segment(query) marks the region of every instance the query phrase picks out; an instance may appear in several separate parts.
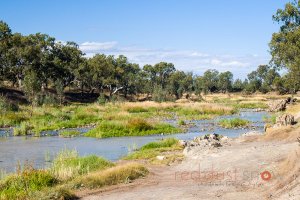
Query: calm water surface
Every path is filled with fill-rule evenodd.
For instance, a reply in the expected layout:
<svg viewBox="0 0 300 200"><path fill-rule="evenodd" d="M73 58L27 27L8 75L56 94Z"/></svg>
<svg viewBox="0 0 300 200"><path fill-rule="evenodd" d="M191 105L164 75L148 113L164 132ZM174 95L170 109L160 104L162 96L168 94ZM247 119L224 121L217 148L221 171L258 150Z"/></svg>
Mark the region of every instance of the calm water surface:
<svg viewBox="0 0 300 200"><path fill-rule="evenodd" d="M243 111L236 115L226 116L219 117L213 120L196 120L188 121L194 124L192 127L190 127L187 133L161 136L161 135L134 137L127 137L113 138L99 139L83 137L65 138L56 136L34 137L14 137L8 135L11 135L9 130L0 130L0 169L9 172L14 172L17 164L18 163L22 164L27 161L34 164L36 167L43 168L47 167L51 164L45 161L50 157L51 161L58 152L65 148L70 149L76 149L81 156L93 154L98 155L113 161L117 160L128 154L130 149L134 147L140 147L147 143L167 137L174 137L185 140L190 140L197 136L203 135L209 133L215 133L225 135L229 137L236 137L251 130L262 131L264 125L263 118L269 115L267 112L261 112ZM218 126L217 125L218 120L225 118L234 118L237 117L246 119L252 122L251 127L246 129L225 129ZM43 134L53 135L57 135L57 132L50 131ZM178 121L174 120L168 120L168 123L176 125ZM85 132L89 129L80 129L81 132Z"/></svg>

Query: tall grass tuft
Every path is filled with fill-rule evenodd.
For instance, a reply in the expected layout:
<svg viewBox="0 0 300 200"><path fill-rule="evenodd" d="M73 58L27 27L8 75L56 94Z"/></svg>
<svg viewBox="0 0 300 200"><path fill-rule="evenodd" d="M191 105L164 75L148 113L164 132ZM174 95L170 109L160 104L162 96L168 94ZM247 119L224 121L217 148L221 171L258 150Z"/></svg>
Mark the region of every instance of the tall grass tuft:
<svg viewBox="0 0 300 200"><path fill-rule="evenodd" d="M66 150L61 151L54 160L53 163L53 167L52 165L51 171L54 175L56 177L60 180L67 180L72 179L77 176L89 173L98 170L102 170L113 166L115 165L111 162L106 160L100 157L93 155L83 157L79 157L78 152L75 150L70 150L64 149Z"/></svg>
<svg viewBox="0 0 300 200"><path fill-rule="evenodd" d="M16 136L20 136L29 135L31 130L32 130L32 125L31 127L29 123L25 121L26 122L21 122L20 126L19 127L15 127L13 130L13 135Z"/></svg>
<svg viewBox="0 0 300 200"><path fill-rule="evenodd" d="M222 127L227 128L229 128L244 127L249 125L250 121L238 118L235 118L231 119L223 119L219 121L219 125Z"/></svg>
<svg viewBox="0 0 300 200"><path fill-rule="evenodd" d="M92 188L90 189L96 188L100 188L106 186L115 185L121 183L128 183L138 178L146 176L148 174L148 170L143 165L136 163L129 163L122 165L113 167L102 171L91 173L83 177L78 177L78 178L74 180L74 186L77 188L81 187Z"/></svg>
<svg viewBox="0 0 300 200"><path fill-rule="evenodd" d="M32 193L40 190L47 187L51 187L55 185L57 182L57 180L52 174L45 170L36 170L29 166L27 166L21 171L16 174L8 176L2 181L0 183L0 198L1 200L8 199L12 200L16 199L28 199L28 197Z"/></svg>

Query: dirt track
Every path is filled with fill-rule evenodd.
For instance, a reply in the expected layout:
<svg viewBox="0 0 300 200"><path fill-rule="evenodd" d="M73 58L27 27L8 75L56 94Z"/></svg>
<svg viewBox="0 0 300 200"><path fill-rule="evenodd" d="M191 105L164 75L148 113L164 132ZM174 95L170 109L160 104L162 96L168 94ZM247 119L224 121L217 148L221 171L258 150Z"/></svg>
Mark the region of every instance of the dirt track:
<svg viewBox="0 0 300 200"><path fill-rule="evenodd" d="M97 191L93 194L89 193L84 194L84 200L113 199L179 199L248 199L289 199L300 200L299 177L294 177L293 183L296 185L291 188L283 188L275 189L284 177L280 174L279 164L285 160L289 154L293 153L300 148L297 142L263 141L245 142L244 139L237 139L228 146L200 151L195 149L188 153L185 160L179 165L151 169L151 175L144 179L142 179L130 184L111 187L101 191ZM266 181L262 179L261 174L264 170L270 172L271 176L270 180ZM268 179L266 171L264 179Z"/></svg>

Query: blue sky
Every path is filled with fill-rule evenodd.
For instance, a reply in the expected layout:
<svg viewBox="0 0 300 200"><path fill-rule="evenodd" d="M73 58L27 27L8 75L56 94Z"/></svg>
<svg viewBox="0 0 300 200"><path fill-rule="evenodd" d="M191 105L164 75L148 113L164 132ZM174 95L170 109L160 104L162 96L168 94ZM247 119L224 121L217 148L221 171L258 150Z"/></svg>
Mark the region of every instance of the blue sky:
<svg viewBox="0 0 300 200"><path fill-rule="evenodd" d="M231 70L236 77L244 78L248 72L255 69L260 64L267 64L270 58L268 51L268 46L272 33L278 31L279 25L272 21L272 16L278 8L282 8L289 0L63 0L0 0L1 13L0 19L8 23L14 32L20 32L25 35L38 32L46 33L62 41L75 41L88 56L98 53L112 54L116 55L123 54L133 62L143 65L147 63L152 64L162 61L173 62L178 69L189 71L200 74L211 67L221 71Z"/></svg>

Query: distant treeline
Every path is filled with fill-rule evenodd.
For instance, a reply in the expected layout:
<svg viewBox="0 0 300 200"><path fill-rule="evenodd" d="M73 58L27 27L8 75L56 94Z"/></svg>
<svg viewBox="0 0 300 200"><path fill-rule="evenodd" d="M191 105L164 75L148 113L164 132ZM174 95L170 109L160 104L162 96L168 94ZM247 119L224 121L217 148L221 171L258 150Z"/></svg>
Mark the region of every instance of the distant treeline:
<svg viewBox="0 0 300 200"><path fill-rule="evenodd" d="M238 79L234 80L232 72L219 72L216 70L208 70L202 75L196 75L191 72L186 72L177 70L172 63L161 62L154 65L150 65L140 66L137 64L129 62L127 58L122 55L115 57L111 55L97 54L90 58L87 58L76 43L72 42L61 43L48 35L39 33L26 36L19 33L13 33L6 22L0 21L0 81L3 87L9 85L22 89L30 102L37 101L40 94L45 92L49 88L54 89L59 97L63 97L65 87L78 88L82 93L86 92L104 94L104 93L111 98L117 94L125 97L135 94L146 94L155 100L162 101L170 98L179 99L184 94L196 93L194 94L221 92L238 92L253 93L257 91L265 93L272 91L276 91L280 93L296 93L299 89L300 81L299 68L300 48L297 42L300 41L300 33L291 39L295 44L286 41L291 37L290 34L298 30L299 24L292 29L282 28L279 33L274 33L270 45L273 58L270 65L262 65L258 66L257 70L250 73L245 80ZM283 22L279 15L284 15L284 11L278 11L274 19L279 22ZM277 72L281 67L285 67L288 72L282 76ZM288 48L294 48L292 52L288 52Z"/></svg>

